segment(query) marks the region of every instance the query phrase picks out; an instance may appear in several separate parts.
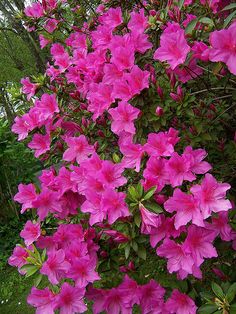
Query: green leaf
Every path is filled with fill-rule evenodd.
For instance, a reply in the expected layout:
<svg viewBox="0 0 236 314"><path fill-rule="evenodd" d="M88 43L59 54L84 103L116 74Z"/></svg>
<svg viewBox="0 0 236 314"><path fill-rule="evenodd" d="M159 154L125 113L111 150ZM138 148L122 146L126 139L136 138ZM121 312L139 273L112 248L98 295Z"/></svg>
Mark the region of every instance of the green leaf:
<svg viewBox="0 0 236 314"><path fill-rule="evenodd" d="M140 227L141 222L141 218L139 214L136 214L134 217L134 221L137 227Z"/></svg>
<svg viewBox="0 0 236 314"><path fill-rule="evenodd" d="M229 288L226 294L226 298L230 304L234 299L236 294L236 283L233 283Z"/></svg>
<svg viewBox="0 0 236 314"><path fill-rule="evenodd" d="M185 0L180 0L178 4L179 9L181 10L183 6Z"/></svg>
<svg viewBox="0 0 236 314"><path fill-rule="evenodd" d="M21 270L26 271L26 277L29 277L36 273L39 269L37 266L33 265L25 265L21 267Z"/></svg>
<svg viewBox="0 0 236 314"><path fill-rule="evenodd" d="M225 20L224 25L223 23L223 28L226 28L236 14L236 10L234 11L230 14L229 15Z"/></svg>
<svg viewBox="0 0 236 314"><path fill-rule="evenodd" d="M223 11L230 10L234 8L236 8L236 3L232 3L228 5L221 10Z"/></svg>
<svg viewBox="0 0 236 314"><path fill-rule="evenodd" d="M43 276L44 275L40 274L35 278L34 282L34 286L37 287L38 287L38 286L40 283L43 277Z"/></svg>
<svg viewBox="0 0 236 314"><path fill-rule="evenodd" d="M143 200L147 200L151 198L154 194L156 190L156 186L155 186L151 188L146 192L144 197Z"/></svg>
<svg viewBox="0 0 236 314"><path fill-rule="evenodd" d="M134 241L132 241L131 245L134 251L137 252L138 252L138 246L136 242Z"/></svg>
<svg viewBox="0 0 236 314"><path fill-rule="evenodd" d="M236 314L236 303L235 303L231 305L230 306L230 314Z"/></svg>
<svg viewBox="0 0 236 314"><path fill-rule="evenodd" d="M212 25L214 25L214 21L211 19L207 17L203 17L199 19L199 22L210 25L214 26Z"/></svg>
<svg viewBox="0 0 236 314"><path fill-rule="evenodd" d="M216 305L207 304L202 306L198 309L198 314L211 314L215 312L218 308Z"/></svg>
<svg viewBox="0 0 236 314"><path fill-rule="evenodd" d="M128 244L125 248L125 258L128 259L130 252L130 245Z"/></svg>
<svg viewBox="0 0 236 314"><path fill-rule="evenodd" d="M132 200L137 201L138 200L138 196L136 191L134 187L135 186L130 186L128 189L128 194L130 195L128 195Z"/></svg>
<svg viewBox="0 0 236 314"><path fill-rule="evenodd" d="M141 199L143 195L143 191L144 192L142 184L139 182L136 187L136 190L138 194L139 199Z"/></svg>
<svg viewBox="0 0 236 314"><path fill-rule="evenodd" d="M223 300L225 296L223 291L221 287L217 284L213 282L211 286L213 291L216 296Z"/></svg>
<svg viewBox="0 0 236 314"><path fill-rule="evenodd" d="M187 34L191 34L196 26L198 22L198 18L195 19L191 21L190 21L185 29L185 33Z"/></svg>
<svg viewBox="0 0 236 314"><path fill-rule="evenodd" d="M146 249L143 247L139 247L138 252L137 251L138 256L144 260L146 260Z"/></svg>
<svg viewBox="0 0 236 314"><path fill-rule="evenodd" d="M158 214L162 213L163 211L162 207L158 204L155 202L149 202L145 203L145 208L146 208Z"/></svg>

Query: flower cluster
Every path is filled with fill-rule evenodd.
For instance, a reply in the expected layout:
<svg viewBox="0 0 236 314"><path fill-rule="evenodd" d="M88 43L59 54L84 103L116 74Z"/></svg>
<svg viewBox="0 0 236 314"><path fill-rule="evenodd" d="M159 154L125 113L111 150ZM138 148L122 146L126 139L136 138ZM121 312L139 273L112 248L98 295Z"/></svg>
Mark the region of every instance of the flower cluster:
<svg viewBox="0 0 236 314"><path fill-rule="evenodd" d="M205 259L218 257L214 242L218 236L224 241L235 240L235 234L229 224L228 211L233 207L226 194L231 185L217 181L209 171L213 168L205 159L207 154L204 149L187 146L181 151L181 138L178 131L172 127L165 131L152 131L140 136L144 107L139 96L150 91L151 87L156 83L155 70L146 58L162 66L172 85L176 86L176 81L185 83L203 73L197 62L224 62L231 73L235 73L235 22L228 29L211 32L209 44L199 41L190 41L186 33L186 27L197 17L188 15L181 24L180 13L170 0L168 14L174 18L163 26L159 47L153 51L157 44L152 42L148 33L150 25L148 17L157 15L157 11L146 13L147 3L143 1L141 9L137 5L128 13L124 14L121 7L106 7L108 0L98 8L92 22L84 23L81 28L72 25L68 37L54 42L53 36L40 35L41 49L50 45L51 61L47 64L45 84L32 83L28 77L22 80L22 91L32 104L29 112L15 119L12 129L20 141L32 136L28 145L34 152L35 157L47 162L52 166L42 171L37 184L20 184L14 200L22 205L21 214L31 209L35 212L34 219L28 220L20 235L24 241L24 245L17 245L8 263L18 268L20 273L26 276L37 273L46 277L48 285L40 289L33 287L27 301L36 308L38 313L54 313L58 308L62 314L84 313L87 309L84 299L93 300L93 313L107 312L112 314L131 313L134 305L138 305L144 314L153 313L182 313L191 314L196 313L196 306L193 300L185 294L175 289L169 298L165 298L165 290L153 278L147 284L139 284L126 274L121 284L110 289L93 287L93 283L104 278L100 267L109 255L109 266L113 249L133 247L135 252L139 253L138 243L144 240L149 250L155 248L157 256L166 258L168 273L176 273L179 280L184 280L189 274L202 279L201 266ZM34 3L25 9L29 31L43 28L49 34L56 32L64 20L58 20L57 10L69 9L76 13L81 8L69 4L65 1L48 0ZM179 84L176 93L169 93L173 100L181 103L185 96ZM215 14L219 9L221 1L201 1L202 5L210 6ZM132 259L127 267L121 257L121 272L132 272L134 268ZM135 191L134 185L139 187L141 194L129 201L130 189ZM159 206L159 214L151 210L150 203ZM155 116L163 115L162 107L156 107ZM158 86L157 93L162 100L164 91ZM203 28L202 21L196 21L196 29ZM53 166L55 155L61 162ZM150 247L144 234L150 237ZM190 5L192 1L185 1L184 6ZM130 257L126 250L125 257Z"/></svg>

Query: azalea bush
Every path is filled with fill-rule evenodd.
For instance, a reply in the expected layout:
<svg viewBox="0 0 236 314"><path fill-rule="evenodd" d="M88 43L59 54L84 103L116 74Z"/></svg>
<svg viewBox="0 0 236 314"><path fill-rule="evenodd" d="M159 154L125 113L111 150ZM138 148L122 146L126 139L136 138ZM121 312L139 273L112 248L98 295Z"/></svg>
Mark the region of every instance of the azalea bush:
<svg viewBox="0 0 236 314"><path fill-rule="evenodd" d="M33 276L32 289L27 300L39 313L82 313L92 308L92 313L189 313L234 313L236 286L232 267L236 242L234 201L230 190L235 180L235 150L234 133L236 54L235 50L236 40L235 4L224 0L195 2L191 1L106 1L85 9L75 1L44 0L27 7L22 15L29 31L38 32L41 48L49 50L51 55L44 76L22 79L22 91L31 106L28 112L16 118L12 128L19 141L24 141L45 166L36 183L20 184L14 200L22 205L21 213L30 212L33 219L28 220L20 234L23 242L16 246L8 263L16 267L23 276ZM221 284L212 283L212 294L206 293L212 280Z"/></svg>

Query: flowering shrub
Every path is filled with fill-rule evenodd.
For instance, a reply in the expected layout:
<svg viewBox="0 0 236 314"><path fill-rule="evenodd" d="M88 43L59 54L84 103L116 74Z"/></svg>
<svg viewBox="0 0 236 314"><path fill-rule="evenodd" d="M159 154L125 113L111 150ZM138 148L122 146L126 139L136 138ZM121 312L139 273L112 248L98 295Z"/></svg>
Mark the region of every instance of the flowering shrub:
<svg viewBox="0 0 236 314"><path fill-rule="evenodd" d="M22 205L22 213L31 210L33 218L26 223L20 234L25 245L18 245L9 259L10 265L16 266L22 275L35 276L35 282L27 301L35 307L38 313L53 313L58 309L65 314L86 312L88 301L92 301L92 313L132 313L133 308L139 307L142 313L196 313L199 302L194 285L206 275L201 271L210 259L217 262L219 237L224 241L232 241L235 248L236 233L231 227L228 213L233 206L226 194L231 184L222 182L208 172L214 170L206 159L207 153L198 143L213 140L211 131L214 126L209 127L209 133L202 133L198 123L198 138L178 131L186 116L209 120L209 113L196 107L196 95L207 92L221 91L222 87L208 87L203 78L205 69L215 83L225 72L228 78L222 90L232 90L236 82L232 75L236 74L235 57L236 22L221 30L217 27L226 16L230 17L229 12L234 6L221 10L229 1L202 1L196 6L211 17L198 17L188 13L194 5L192 1L168 2L167 8L158 2L116 3L104 1L82 26L79 19L86 13L73 1L59 1L50 0L34 3L25 9L26 25L30 31L39 31L41 48L50 47L51 59L48 63L44 79L37 82L31 82L29 78L22 80L22 91L32 105L28 113L16 118L12 129L21 141L29 137L28 145L46 166L39 178L39 184L21 184L14 200ZM177 289L172 285L172 291L166 290L154 279L141 273L141 265L150 263L149 257L154 268L159 265L170 274L176 274ZM234 296L217 303L218 308L228 312ZM186 94L185 88L194 88L203 81L207 88ZM212 103L211 111L224 115L224 100L217 110ZM189 286L185 289L181 283L185 278ZM214 62L220 62L216 71ZM207 62L208 68L202 66Z"/></svg>

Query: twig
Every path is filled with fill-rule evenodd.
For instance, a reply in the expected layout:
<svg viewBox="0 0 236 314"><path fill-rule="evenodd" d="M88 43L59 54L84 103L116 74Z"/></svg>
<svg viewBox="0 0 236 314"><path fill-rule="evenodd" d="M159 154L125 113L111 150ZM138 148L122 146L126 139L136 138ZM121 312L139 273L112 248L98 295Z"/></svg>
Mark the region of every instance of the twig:
<svg viewBox="0 0 236 314"><path fill-rule="evenodd" d="M199 94L203 93L208 92L211 90L223 90L226 88L224 87L213 87L209 89L204 89L191 93L190 96ZM233 88L232 88L229 87L225 89L229 90L235 90L235 88Z"/></svg>

